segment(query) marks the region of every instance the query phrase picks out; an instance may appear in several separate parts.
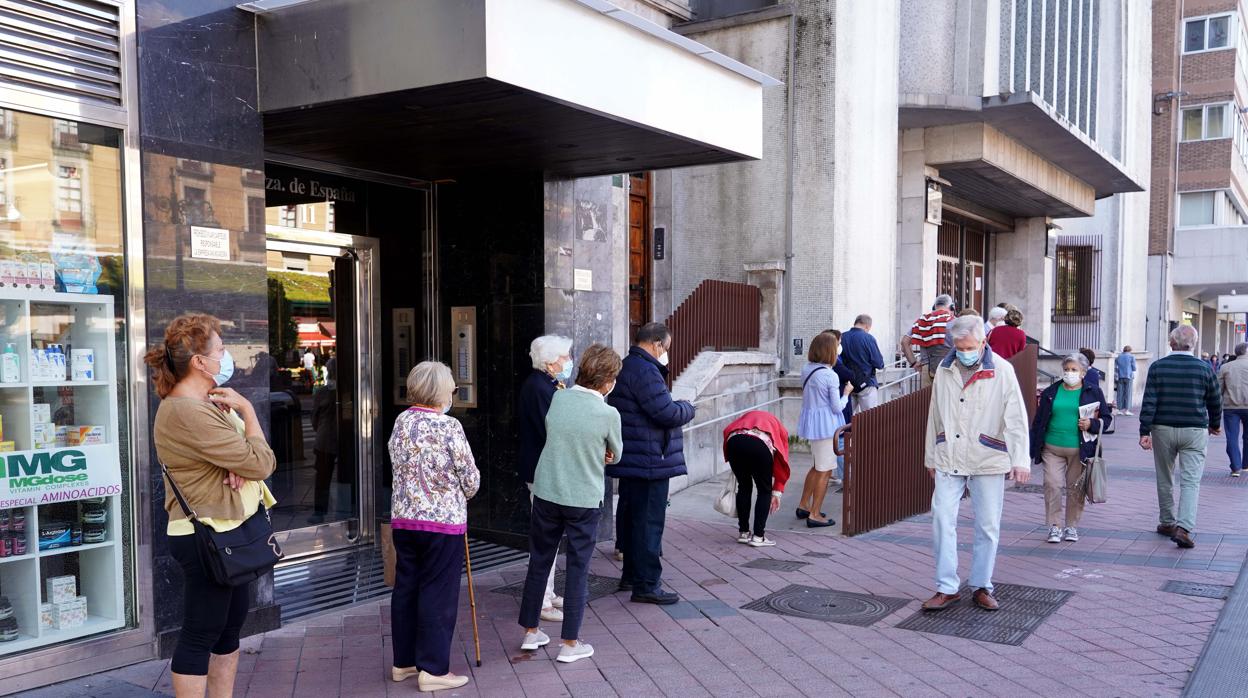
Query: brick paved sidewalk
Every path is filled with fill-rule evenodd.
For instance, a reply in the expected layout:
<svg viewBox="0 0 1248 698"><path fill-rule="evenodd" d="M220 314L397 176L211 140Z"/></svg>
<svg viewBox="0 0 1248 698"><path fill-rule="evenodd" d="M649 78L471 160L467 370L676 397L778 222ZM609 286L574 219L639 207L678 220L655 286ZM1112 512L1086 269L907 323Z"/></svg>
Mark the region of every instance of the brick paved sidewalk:
<svg viewBox="0 0 1248 698"><path fill-rule="evenodd" d="M1114 469L1109 503L1087 507L1078 544L1046 545L1041 493L1008 491L995 582L1074 592L1019 647L898 629L933 589L929 520L922 516L855 539L777 530L775 549L755 549L735 544L735 523L727 519L669 518L664 547L665 583L686 601L674 607L631 604L623 594L607 595L590 603L581 635L597 649L594 658L563 666L552 661L558 644L532 654L519 651L518 600L490 590L522 579L523 566L490 572L476 578L483 667L470 667L472 640L466 589L462 601L452 670L474 678L459 696L794 696L1162 696L1179 694L1224 601L1160 591L1166 580L1232 585L1248 545L1239 523L1248 481L1226 479L1222 439L1212 439L1194 551L1183 551L1151 532L1157 521L1151 457L1134 446L1134 423L1126 419L1105 449ZM237 696L385 696L417 694L414 680L390 684L389 607L385 601L350 608L246 640ZM740 609L743 605L792 584L910 600L867 628ZM169 694L167 662L152 662L29 694L33 696ZM780 572L742 567L759 557L806 563L794 572ZM605 543L592 563L594 574L616 577L619 569ZM969 502L964 502L962 540L970 543ZM962 574L969 566L969 552L962 552Z"/></svg>

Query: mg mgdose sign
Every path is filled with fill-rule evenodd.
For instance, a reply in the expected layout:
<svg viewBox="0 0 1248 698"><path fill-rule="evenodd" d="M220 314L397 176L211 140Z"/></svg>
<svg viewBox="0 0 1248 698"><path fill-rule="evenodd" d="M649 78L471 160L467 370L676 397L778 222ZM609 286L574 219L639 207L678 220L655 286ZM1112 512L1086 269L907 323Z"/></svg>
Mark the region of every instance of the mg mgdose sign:
<svg viewBox="0 0 1248 698"><path fill-rule="evenodd" d="M122 490L120 467L115 444L101 444L38 450L0 453L0 509L14 508L120 494Z"/></svg>

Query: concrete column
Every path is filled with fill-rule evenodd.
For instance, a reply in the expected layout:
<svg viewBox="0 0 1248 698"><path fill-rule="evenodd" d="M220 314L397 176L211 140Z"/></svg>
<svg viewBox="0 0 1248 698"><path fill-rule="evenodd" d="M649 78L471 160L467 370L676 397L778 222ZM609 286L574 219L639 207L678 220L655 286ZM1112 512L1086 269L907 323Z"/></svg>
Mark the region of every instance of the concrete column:
<svg viewBox="0 0 1248 698"><path fill-rule="evenodd" d="M747 275L747 283L760 289L761 293L759 341L758 346L761 351L781 356L785 349L782 324L784 315L783 300L783 285L785 281L785 264L783 260L773 260L743 265Z"/></svg>
<svg viewBox="0 0 1248 698"><path fill-rule="evenodd" d="M997 234L990 272L992 276L994 301L1011 303L1020 308L1024 317L1023 329L1045 347L1051 346L1051 321L1054 286L1053 259L1047 255L1047 218L1016 219L1014 232Z"/></svg>
<svg viewBox="0 0 1248 698"><path fill-rule="evenodd" d="M1202 306L1201 310L1200 343L1200 347L1199 352L1213 353L1217 351L1218 343L1218 321L1216 309L1212 307Z"/></svg>
<svg viewBox="0 0 1248 698"><path fill-rule="evenodd" d="M899 161L898 251L897 256L898 300L895 336L900 337L908 332L914 320L929 308L936 294L936 265L938 226L926 221L927 201L926 177L938 175L937 170L925 166L924 129L907 129L900 134ZM890 356L896 347L881 348L886 356Z"/></svg>

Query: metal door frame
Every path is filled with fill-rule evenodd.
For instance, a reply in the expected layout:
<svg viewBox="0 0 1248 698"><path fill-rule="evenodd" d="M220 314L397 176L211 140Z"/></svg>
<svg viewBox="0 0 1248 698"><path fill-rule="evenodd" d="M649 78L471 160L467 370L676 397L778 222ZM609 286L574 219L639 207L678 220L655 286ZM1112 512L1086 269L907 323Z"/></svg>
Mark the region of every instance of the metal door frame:
<svg viewBox="0 0 1248 698"><path fill-rule="evenodd" d="M358 545L369 544L373 541L377 507L375 481L380 450L378 439L380 432L375 426L380 416L382 374L377 362L369 359L381 355L381 329L379 270L379 242L377 238L269 225L266 230L266 239L278 240L338 250L349 249L357 254L356 323L357 348L361 360L357 362L356 413L359 435L357 446L357 502L359 514L354 537L350 530L350 520L321 524L279 532L278 539L282 546L293 550L289 558L300 558Z"/></svg>

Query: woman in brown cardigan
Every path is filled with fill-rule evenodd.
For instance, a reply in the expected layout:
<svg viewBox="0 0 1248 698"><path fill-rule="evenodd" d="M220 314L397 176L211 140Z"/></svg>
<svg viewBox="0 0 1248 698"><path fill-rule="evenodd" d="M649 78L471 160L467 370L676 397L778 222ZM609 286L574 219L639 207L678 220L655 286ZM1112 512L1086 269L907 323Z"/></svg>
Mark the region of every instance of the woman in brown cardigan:
<svg viewBox="0 0 1248 698"><path fill-rule="evenodd" d="M276 459L264 436L253 405L232 389L221 387L233 374L233 361L220 336L220 322L209 314L182 315L171 322L162 341L145 355L161 403L156 414L153 431L157 454L200 522L221 532L236 528L263 506L271 509L275 502L263 480L273 473ZM167 533L170 552L184 573L184 617L171 668L176 698L231 696L238 664L239 633L248 613L249 585L221 586L213 582L199 559L191 525L166 483L165 506L169 519Z"/></svg>

